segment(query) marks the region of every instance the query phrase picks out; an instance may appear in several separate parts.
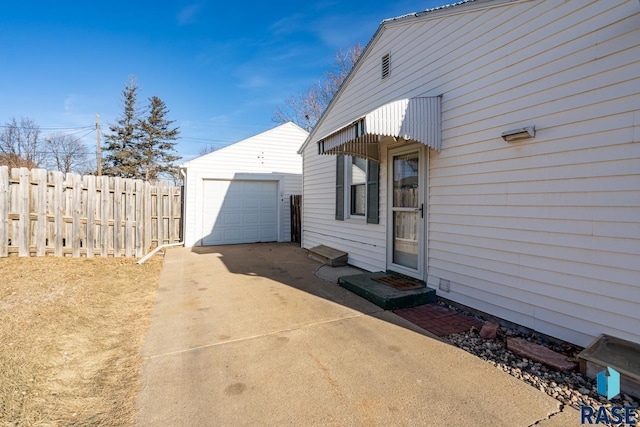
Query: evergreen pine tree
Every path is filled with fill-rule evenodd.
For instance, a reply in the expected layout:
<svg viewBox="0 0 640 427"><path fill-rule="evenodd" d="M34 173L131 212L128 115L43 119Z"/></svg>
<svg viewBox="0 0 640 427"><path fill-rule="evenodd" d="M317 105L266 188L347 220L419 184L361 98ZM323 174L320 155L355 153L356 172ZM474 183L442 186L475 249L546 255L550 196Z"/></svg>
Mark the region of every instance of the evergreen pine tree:
<svg viewBox="0 0 640 427"><path fill-rule="evenodd" d="M139 147L140 159L140 177L146 180L157 180L163 175L177 176L178 172L178 166L174 163L182 157L175 154L175 147L179 132L179 128L172 128L173 120L168 120L166 117L169 111L164 102L155 95L149 99L149 110L148 115L144 120L140 122L141 134Z"/></svg>
<svg viewBox="0 0 640 427"><path fill-rule="evenodd" d="M138 87L133 77L131 77L128 84L122 92L122 99L124 108L122 117L118 120L117 124L109 126L110 134L105 135L105 144L102 148L104 154L102 161L102 170L105 175L117 176L127 178L139 178L140 153L138 147L141 136L139 113L137 106L137 93Z"/></svg>

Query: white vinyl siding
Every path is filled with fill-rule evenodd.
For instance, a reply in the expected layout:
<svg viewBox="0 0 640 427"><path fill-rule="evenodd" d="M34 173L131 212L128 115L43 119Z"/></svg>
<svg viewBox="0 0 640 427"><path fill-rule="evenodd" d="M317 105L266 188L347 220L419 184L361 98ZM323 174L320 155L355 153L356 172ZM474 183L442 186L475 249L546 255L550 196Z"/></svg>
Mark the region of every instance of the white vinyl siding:
<svg viewBox="0 0 640 427"><path fill-rule="evenodd" d="M383 269L386 264L386 210L379 208L379 224L368 224L360 219L339 221L335 219L335 185L336 173L335 168L336 160L334 155L318 155L314 144L308 144L303 153L303 167L305 172L303 178L304 191L303 196L303 247L308 248L322 244L342 250L349 254L349 263L356 266L373 271ZM380 174L380 201L379 206L385 206L386 200L386 178L385 171L381 167ZM384 162L387 154L383 154Z"/></svg>
<svg viewBox="0 0 640 427"><path fill-rule="evenodd" d="M324 135L346 121L393 100L410 97L442 95L442 151L430 151L428 202L428 284L437 288L440 277L451 281L451 291L441 296L583 346L602 332L640 343L640 207L640 5L636 0L594 1L531 0L512 3L490 2L471 7L455 6L448 12L389 22L378 32L366 54L311 137ZM350 262L375 271L385 267L383 259L366 252L383 253L385 227L360 229L355 225L333 226L338 232L322 239L313 235L330 227L320 209L305 210L305 242L341 244L340 235L361 243L350 242ZM312 153L314 147L305 149L305 171L315 175L311 188L305 175L305 203L314 203L315 191L332 191L333 161ZM531 125L536 125L536 138L510 144L499 138L503 131ZM393 51L393 78L379 85L380 57ZM385 179L381 179L381 197L386 198Z"/></svg>
<svg viewBox="0 0 640 427"><path fill-rule="evenodd" d="M287 123L262 133L187 162L183 165L186 169L185 226L184 235L186 246L201 245L207 231L203 229L203 180L209 179L228 180L278 181L278 241L290 241L290 195L302 194L302 158L297 152L308 133L292 123Z"/></svg>

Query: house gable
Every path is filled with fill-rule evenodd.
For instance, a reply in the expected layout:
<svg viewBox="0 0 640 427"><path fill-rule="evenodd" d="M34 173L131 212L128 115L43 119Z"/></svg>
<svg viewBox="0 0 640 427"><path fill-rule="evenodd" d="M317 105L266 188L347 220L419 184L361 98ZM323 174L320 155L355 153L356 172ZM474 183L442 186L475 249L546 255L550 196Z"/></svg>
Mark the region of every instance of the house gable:
<svg viewBox="0 0 640 427"><path fill-rule="evenodd" d="M386 268L387 225L386 152L390 141L384 142L381 155L380 224L337 222L334 217L335 158L318 154L316 143L350 121L394 100L424 96L442 96L442 151L429 150L427 213L428 253L426 260L429 286L438 288L440 279L450 281L451 292L439 291L442 296L580 345L586 345L602 332L640 343L638 305L640 301L640 265L640 183L638 179L640 149L640 4L635 0L600 2L530 0L511 2L472 2L441 11L383 22L362 57L304 145L304 246L326 244L349 253L349 263L374 271ZM500 137L504 131L535 125L535 138L509 144ZM388 78L381 80L380 60L389 53L391 72Z"/></svg>
<svg viewBox="0 0 640 427"><path fill-rule="evenodd" d="M269 173L277 172L292 173L301 173L302 169L300 156L296 153L300 143L308 136L308 132L291 122L289 122L274 128L219 149L184 163L181 167L190 171L215 169L215 174L233 174L240 171L244 172Z"/></svg>

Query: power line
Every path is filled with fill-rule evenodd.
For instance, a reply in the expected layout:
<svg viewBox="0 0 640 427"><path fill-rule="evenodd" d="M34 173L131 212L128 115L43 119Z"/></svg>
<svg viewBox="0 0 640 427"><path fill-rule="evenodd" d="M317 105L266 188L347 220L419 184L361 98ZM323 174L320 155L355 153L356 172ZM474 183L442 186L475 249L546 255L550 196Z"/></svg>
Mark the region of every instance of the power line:
<svg viewBox="0 0 640 427"><path fill-rule="evenodd" d="M95 129L91 129L90 131L81 136L76 138L76 140L79 140L89 135L95 131Z"/></svg>
<svg viewBox="0 0 640 427"><path fill-rule="evenodd" d="M8 128L27 129L50 130L81 130L86 129L93 128L93 125L89 126L73 127L46 127L37 125L33 126L21 126L16 124L15 126L10 124L8 125L0 125L0 128Z"/></svg>
<svg viewBox="0 0 640 427"><path fill-rule="evenodd" d="M94 127L85 127L83 128L79 128L73 132L60 132L50 133L46 133L46 135L54 135L59 134L68 135L70 136L78 134L88 129L92 128ZM90 129L93 130L95 129Z"/></svg>

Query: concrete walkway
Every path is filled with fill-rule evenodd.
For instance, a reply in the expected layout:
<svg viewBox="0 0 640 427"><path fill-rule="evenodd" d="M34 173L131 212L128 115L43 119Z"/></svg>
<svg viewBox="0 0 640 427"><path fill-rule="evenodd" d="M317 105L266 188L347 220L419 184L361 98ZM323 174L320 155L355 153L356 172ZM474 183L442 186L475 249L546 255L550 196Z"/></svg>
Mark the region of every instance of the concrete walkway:
<svg viewBox="0 0 640 427"><path fill-rule="evenodd" d="M167 251L150 328L143 351L142 387L137 399L137 424L141 426L377 426L556 426L579 425L579 416L576 410L560 410L557 401L475 357L440 340L392 313L384 311L331 282L323 281L314 275L320 264L308 259L305 251L291 244L255 244L201 248L177 248Z"/></svg>

